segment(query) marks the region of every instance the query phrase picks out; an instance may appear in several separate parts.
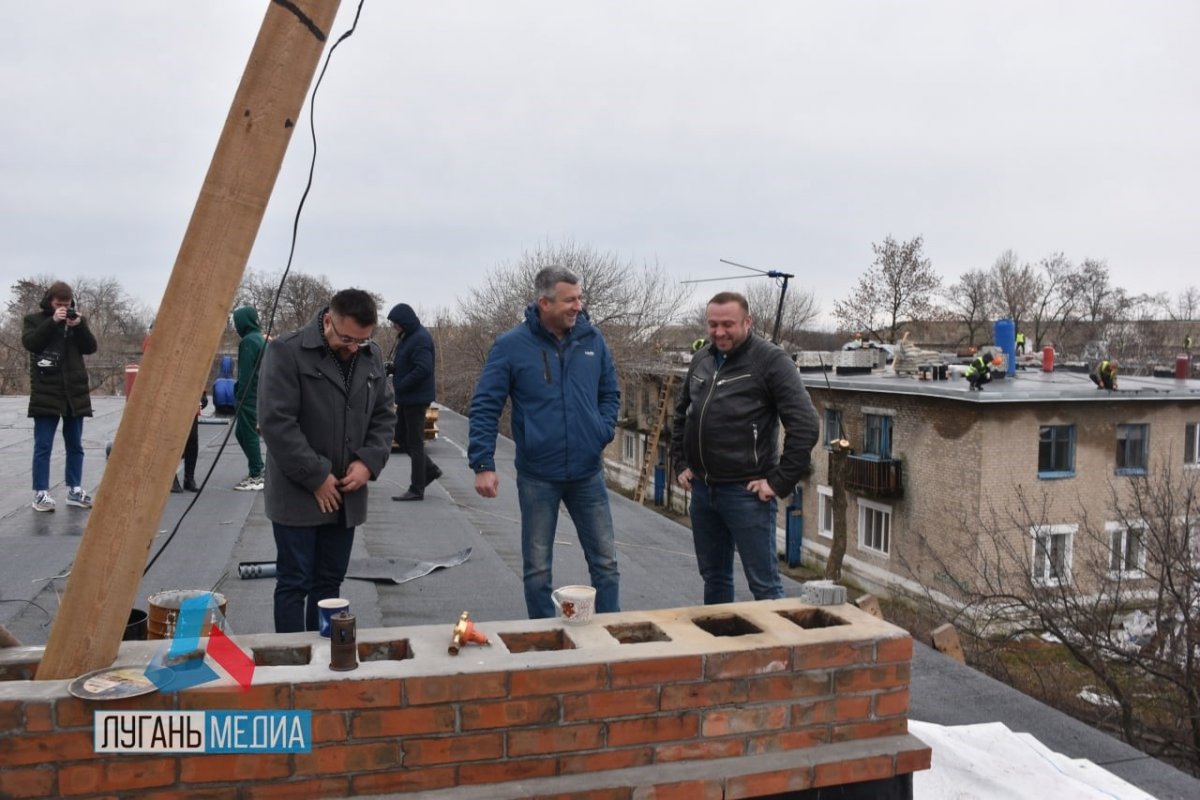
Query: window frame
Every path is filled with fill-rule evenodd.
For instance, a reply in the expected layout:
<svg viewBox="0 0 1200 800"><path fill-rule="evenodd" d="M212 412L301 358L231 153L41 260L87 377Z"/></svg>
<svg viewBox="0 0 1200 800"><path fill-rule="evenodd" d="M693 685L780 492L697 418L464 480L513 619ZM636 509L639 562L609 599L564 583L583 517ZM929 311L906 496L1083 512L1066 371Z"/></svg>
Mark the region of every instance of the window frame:
<svg viewBox="0 0 1200 800"><path fill-rule="evenodd" d="M1054 524L1056 525L1034 526L1030 528L1031 542L1031 580L1035 586L1044 587L1070 586L1072 580L1074 539L1078 532L1078 524ZM1058 576L1052 576L1049 569L1038 570L1038 557L1039 549L1046 554L1045 564L1048 568L1053 562L1053 546L1048 549L1040 545L1039 539L1043 535L1049 537L1064 536L1065 540L1063 574Z"/></svg>
<svg viewBox="0 0 1200 800"><path fill-rule="evenodd" d="M638 436L635 432L629 431L624 431L622 441L622 461L625 463L634 464L638 463L637 452L638 454Z"/></svg>
<svg viewBox="0 0 1200 800"><path fill-rule="evenodd" d="M1046 480L1069 478L1075 476L1076 435L1076 424L1051 424L1039 426L1038 455L1038 478ZM1050 466L1056 466L1054 457L1059 449L1066 448L1066 469L1047 469L1043 467L1043 449L1048 444L1050 448ZM1066 431L1066 441L1055 440L1047 441L1044 437L1046 433L1053 431Z"/></svg>
<svg viewBox="0 0 1200 800"><path fill-rule="evenodd" d="M1109 567L1107 573L1110 579L1139 579L1145 577L1146 550L1144 535L1147 526L1143 523L1135 523L1129 524L1118 522L1108 522L1105 527L1108 534L1108 545ZM1131 568L1128 562L1128 550L1129 534L1136 531L1139 545L1136 559L1137 563ZM1114 549L1114 540L1118 535L1120 538L1119 549ZM1115 557L1120 559L1119 568L1114 569L1113 561Z"/></svg>
<svg viewBox="0 0 1200 800"><path fill-rule="evenodd" d="M819 537L832 539L834 535L833 487L828 485L818 484L817 489L818 500L817 531ZM829 523L826 529L825 523L827 518Z"/></svg>
<svg viewBox="0 0 1200 800"><path fill-rule="evenodd" d="M824 430L824 446L828 449L832 449L832 442L843 437L843 431L844 427L843 423L842 410L835 408L826 408L823 420Z"/></svg>
<svg viewBox="0 0 1200 800"><path fill-rule="evenodd" d="M1150 428L1149 423L1118 423L1116 427L1116 465L1114 469L1114 474L1124 476L1143 476L1148 474ZM1137 456L1141 463L1133 466L1128 464L1133 454L1134 441L1140 441L1140 447ZM1140 431L1141 435L1140 440L1135 440L1128 436L1123 437L1122 434L1131 432L1136 429Z"/></svg>
<svg viewBox="0 0 1200 800"><path fill-rule="evenodd" d="M861 457L878 461L891 460L893 419L890 415L865 412L863 416L864 421L863 446ZM874 445L878 450L872 449Z"/></svg>
<svg viewBox="0 0 1200 800"><path fill-rule="evenodd" d="M1184 462L1185 468L1192 469L1200 468L1200 422L1185 423ZM1191 452L1189 460L1189 448Z"/></svg>
<svg viewBox="0 0 1200 800"><path fill-rule="evenodd" d="M860 550L882 558L889 559L892 540L892 528L893 510L892 506L878 503L858 497L858 517L857 532L858 546ZM879 513L886 521L886 529L882 533L882 549L867 542L865 534L867 512Z"/></svg>

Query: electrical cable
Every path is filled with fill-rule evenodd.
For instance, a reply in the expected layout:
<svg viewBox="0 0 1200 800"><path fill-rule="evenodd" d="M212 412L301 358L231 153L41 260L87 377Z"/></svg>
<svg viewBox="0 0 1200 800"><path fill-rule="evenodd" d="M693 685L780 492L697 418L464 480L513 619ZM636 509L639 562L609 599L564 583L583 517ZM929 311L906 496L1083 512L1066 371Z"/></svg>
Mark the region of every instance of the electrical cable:
<svg viewBox="0 0 1200 800"><path fill-rule="evenodd" d="M265 340L270 338L280 298L293 262L298 238L300 217L313 184L317 153L317 140L315 130L315 100L333 54L340 44L355 33L365 0L359 0L352 24L333 44L327 52L323 65L311 92L309 103L309 114L312 151L306 184L294 214L289 252L286 265L273 299L264 334ZM233 421L222 440L221 444L200 485L199 491L195 493L165 540L148 562L142 575L146 575L173 540L203 492L235 429L237 417L245 401L245 394L236 405ZM250 373L250 378L256 378L266 344L260 350ZM227 576L223 574L214 587L221 584Z"/></svg>

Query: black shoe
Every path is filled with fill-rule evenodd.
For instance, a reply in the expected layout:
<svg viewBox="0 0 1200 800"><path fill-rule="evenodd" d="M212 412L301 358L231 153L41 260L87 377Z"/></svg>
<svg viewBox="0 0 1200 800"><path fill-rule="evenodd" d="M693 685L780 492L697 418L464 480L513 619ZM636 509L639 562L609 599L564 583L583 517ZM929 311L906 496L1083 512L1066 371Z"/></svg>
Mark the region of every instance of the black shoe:
<svg viewBox="0 0 1200 800"><path fill-rule="evenodd" d="M395 501L418 501L423 500L423 494L419 494L410 490L401 495L391 497Z"/></svg>
<svg viewBox="0 0 1200 800"><path fill-rule="evenodd" d="M427 474L424 486L427 487L444 475L443 472L440 468L434 467L434 469Z"/></svg>
<svg viewBox="0 0 1200 800"><path fill-rule="evenodd" d="M188 492L196 493L200 491L198 486L193 478L185 477L183 484L183 489Z"/></svg>
<svg viewBox="0 0 1200 800"><path fill-rule="evenodd" d="M180 484L178 477L179 476L175 476L170 490L171 493L182 493L183 489Z"/></svg>

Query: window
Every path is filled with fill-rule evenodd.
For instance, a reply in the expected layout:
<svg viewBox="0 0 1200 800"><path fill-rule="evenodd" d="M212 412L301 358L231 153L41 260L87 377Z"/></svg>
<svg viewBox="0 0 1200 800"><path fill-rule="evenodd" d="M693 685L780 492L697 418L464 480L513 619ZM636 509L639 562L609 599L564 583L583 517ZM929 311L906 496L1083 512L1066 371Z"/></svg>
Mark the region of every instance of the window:
<svg viewBox="0 0 1200 800"><path fill-rule="evenodd" d="M818 535L827 538L832 538L834 531L833 500L833 491L831 486L823 485L818 485L817 489L818 495Z"/></svg>
<svg viewBox="0 0 1200 800"><path fill-rule="evenodd" d="M858 523L860 548L886 556L890 554L890 539L891 507L860 499L858 503L859 508Z"/></svg>
<svg viewBox="0 0 1200 800"><path fill-rule="evenodd" d="M1185 465L1192 466L1200 466L1200 424L1196 423L1187 423L1185 427L1184 460Z"/></svg>
<svg viewBox="0 0 1200 800"><path fill-rule="evenodd" d="M1077 529L1076 525L1054 525L1031 529L1033 540L1033 564L1032 577L1035 584L1050 586L1055 586L1070 583L1073 537Z"/></svg>
<svg viewBox="0 0 1200 800"><path fill-rule="evenodd" d="M825 410L825 431L824 443L827 448L831 446L831 443L842 438L842 416L840 410L830 408Z"/></svg>
<svg viewBox="0 0 1200 800"><path fill-rule="evenodd" d="M1108 527L1110 535L1110 548L1109 571L1111 576L1141 577L1145 566L1145 550L1143 538L1143 529L1111 522Z"/></svg>
<svg viewBox="0 0 1200 800"><path fill-rule="evenodd" d="M1116 475L1143 475L1147 474L1148 454L1148 444L1149 424L1119 424L1117 428L1116 451Z"/></svg>
<svg viewBox="0 0 1200 800"><path fill-rule="evenodd" d="M1070 477L1074 475L1075 425L1049 425L1040 427L1039 438L1038 477L1044 479Z"/></svg>
<svg viewBox="0 0 1200 800"><path fill-rule="evenodd" d="M864 414L865 430L863 454L878 459L891 459L891 435L892 421L891 417L875 414Z"/></svg>
<svg viewBox="0 0 1200 800"><path fill-rule="evenodd" d="M623 432L622 448L622 461L629 463L636 463L638 446L637 435L632 432Z"/></svg>

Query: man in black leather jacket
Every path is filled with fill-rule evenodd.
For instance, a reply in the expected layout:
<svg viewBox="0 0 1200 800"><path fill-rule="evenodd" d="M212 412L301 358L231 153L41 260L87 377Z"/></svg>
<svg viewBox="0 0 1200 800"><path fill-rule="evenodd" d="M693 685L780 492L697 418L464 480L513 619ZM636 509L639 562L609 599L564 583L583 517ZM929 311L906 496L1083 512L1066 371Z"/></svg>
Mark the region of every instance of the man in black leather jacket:
<svg viewBox="0 0 1200 800"><path fill-rule="evenodd" d="M672 429L671 451L679 485L692 492L690 515L699 570L704 583L704 604L733 602L733 554L737 549L754 599L783 598L776 546L776 498L787 496L810 471L810 454L819 437L818 417L793 361L782 349L752 333L752 319L745 296L725 291L711 298L706 310L709 345L694 355L676 406ZM782 456L779 449L779 423L784 429Z"/></svg>

